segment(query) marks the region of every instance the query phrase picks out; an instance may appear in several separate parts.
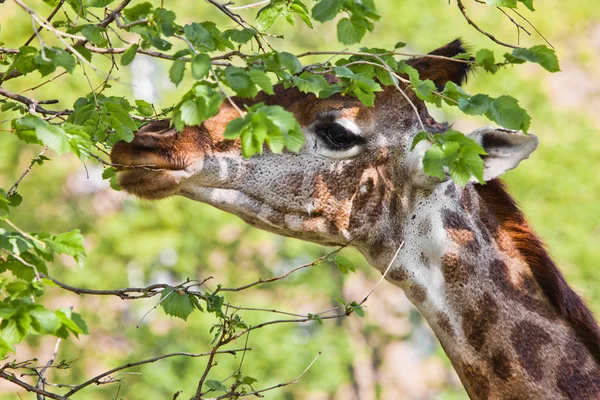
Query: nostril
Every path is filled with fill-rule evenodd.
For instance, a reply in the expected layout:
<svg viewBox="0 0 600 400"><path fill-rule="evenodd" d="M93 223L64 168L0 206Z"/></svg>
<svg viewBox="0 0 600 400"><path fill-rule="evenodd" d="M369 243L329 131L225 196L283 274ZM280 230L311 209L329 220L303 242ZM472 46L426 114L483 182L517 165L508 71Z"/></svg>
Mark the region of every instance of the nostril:
<svg viewBox="0 0 600 400"><path fill-rule="evenodd" d="M164 121L153 122L143 126L135 133L135 137L132 143L135 148L149 150L164 142L165 139L169 139L175 137L177 133L175 127L169 127L169 120L162 120Z"/></svg>
<svg viewBox="0 0 600 400"><path fill-rule="evenodd" d="M161 121L152 122L147 124L143 126L136 132L136 136L154 135L155 136L169 136L175 134L176 132L175 128L170 126L170 120L159 120Z"/></svg>

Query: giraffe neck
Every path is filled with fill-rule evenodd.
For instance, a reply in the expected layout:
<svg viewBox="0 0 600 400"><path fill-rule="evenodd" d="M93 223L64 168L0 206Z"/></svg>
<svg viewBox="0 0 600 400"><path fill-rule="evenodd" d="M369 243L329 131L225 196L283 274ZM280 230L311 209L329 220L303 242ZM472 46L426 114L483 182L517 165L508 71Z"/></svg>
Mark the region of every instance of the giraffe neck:
<svg viewBox="0 0 600 400"><path fill-rule="evenodd" d="M386 270L397 248L404 243L386 278L402 288L431 326L456 370L470 396L475 399L500 398L554 399L559 398L600 398L600 370L598 362L598 342L585 344L585 327L581 328L553 304L547 289L540 286L540 278L532 266L533 262L518 245L514 235L490 208L472 184L461 190L451 182L442 185L404 209L400 217L404 220L402 232L389 229L397 238L386 243L386 251L364 251L367 258L382 271ZM588 309L577 309L579 320L589 317L592 340L597 328ZM579 300L569 287L563 287L563 291ZM563 278L553 264L545 266ZM533 236L531 245L541 246L539 240Z"/></svg>

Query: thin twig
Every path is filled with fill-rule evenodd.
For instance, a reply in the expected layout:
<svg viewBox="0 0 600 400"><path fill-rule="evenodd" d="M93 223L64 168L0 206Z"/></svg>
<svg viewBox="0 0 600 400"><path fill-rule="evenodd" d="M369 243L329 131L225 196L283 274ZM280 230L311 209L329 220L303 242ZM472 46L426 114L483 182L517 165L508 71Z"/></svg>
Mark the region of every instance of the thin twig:
<svg viewBox="0 0 600 400"><path fill-rule="evenodd" d="M314 266L318 264L327 259L333 255L339 252L350 244L354 240L352 240L339 247L335 250L309 263L304 264L294 268L286 273L282 275L276 277L264 279L260 278L260 279L256 281L240 287L232 288L218 288L214 293L223 292L236 292L240 291L245 290L251 287L262 284L276 281L281 280L294 273L302 269Z"/></svg>
<svg viewBox="0 0 600 400"><path fill-rule="evenodd" d="M176 352L135 362L125 364L102 373L90 379L74 388L63 396L67 398L78 392L84 388L92 384L98 383L101 379L114 373L120 371L134 367L155 362L162 359L179 356L192 357L190 358L204 357L216 354L227 354L234 355L238 352L246 351L251 349L242 348L242 349L219 350L214 352L202 353Z"/></svg>
<svg viewBox="0 0 600 400"><path fill-rule="evenodd" d="M461 0L457 0L457 5L463 16L468 23L468 24L472 26L478 31L496 43L503 46L515 49L520 47L507 43L503 42L499 40L495 37L489 33L480 28L477 24L474 23L468 15L464 6Z"/></svg>
<svg viewBox="0 0 600 400"><path fill-rule="evenodd" d="M46 371L54 362L57 356L61 340L59 337L57 340L51 357L47 363L42 369L39 373L39 376L38 381L36 387L39 388L42 384L46 384L43 376ZM39 400L43 400L43 395L38 393L37 395L37 399Z"/></svg>
<svg viewBox="0 0 600 400"><path fill-rule="evenodd" d="M515 9L511 8L510 10L513 12L529 24L542 39L553 49L554 49L554 47L544 35L525 17L521 14Z"/></svg>
<svg viewBox="0 0 600 400"><path fill-rule="evenodd" d="M238 10L252 8L257 7L268 4L271 1L269 0L264 0L258 2L246 5L241 6L229 7L228 6L229 10Z"/></svg>
<svg viewBox="0 0 600 400"><path fill-rule="evenodd" d="M215 400L231 398L237 398L250 396L263 397L259 394L269 391L287 386L298 383L300 380L308 371L314 364L321 355L323 353L318 352L317 356L313 359L311 363L306 367L304 371L293 380L285 383L281 383L270 387L245 393L241 393L235 392L226 394L216 398Z"/></svg>
<svg viewBox="0 0 600 400"><path fill-rule="evenodd" d="M404 244L404 241L402 241L388 265L388 266L376 284L371 290L363 299L359 304L359 305L363 305L368 299L370 296L377 288L383 281L386 277L393 264L397 257Z"/></svg>
<svg viewBox="0 0 600 400"><path fill-rule="evenodd" d="M7 197L11 197L17 192L19 184L20 184L23 179L32 169L35 164L40 160L44 153L49 149L46 145L41 152L32 160L30 164L27 168L21 175L9 190L7 193ZM5 89L0 88L0 94L4 94L1 92Z"/></svg>

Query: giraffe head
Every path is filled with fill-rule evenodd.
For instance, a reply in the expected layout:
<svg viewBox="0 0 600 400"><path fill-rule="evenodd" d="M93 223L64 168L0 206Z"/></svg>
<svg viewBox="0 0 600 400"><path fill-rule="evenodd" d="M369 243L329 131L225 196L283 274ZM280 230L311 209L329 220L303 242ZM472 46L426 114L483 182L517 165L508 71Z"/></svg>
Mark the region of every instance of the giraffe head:
<svg viewBox="0 0 600 400"><path fill-rule="evenodd" d="M382 232L401 225L421 194L431 190L443 181L427 175L422 168L422 157L429 144L422 142L411 152L410 148L414 137L420 130L419 117L431 132L441 132L446 129L429 115L425 106L408 88L403 88L403 93L391 85L377 94L374 107L367 107L355 98L338 95L323 99L278 85L273 96L262 93L250 102L280 105L295 115L305 134L305 145L298 153L286 152L274 154L266 150L262 154L247 158L242 157L239 141L225 140L222 135L227 123L239 115L226 101L217 115L200 126L190 126L178 133L167 121L151 123L139 130L131 143L119 142L111 153L113 163L141 168L123 168L120 174L120 184L127 191L142 198L157 199L173 195L180 195L209 204L238 216L252 225L276 233L328 245L343 244L351 240L380 240ZM487 149L485 178L490 179L515 166L536 148L536 138L510 131L487 128L475 132L472 136ZM441 58L426 57L408 61L420 71L421 79L430 79L441 88L449 81L462 84L468 71L468 64ZM451 57L465 51L457 40L429 54Z"/></svg>

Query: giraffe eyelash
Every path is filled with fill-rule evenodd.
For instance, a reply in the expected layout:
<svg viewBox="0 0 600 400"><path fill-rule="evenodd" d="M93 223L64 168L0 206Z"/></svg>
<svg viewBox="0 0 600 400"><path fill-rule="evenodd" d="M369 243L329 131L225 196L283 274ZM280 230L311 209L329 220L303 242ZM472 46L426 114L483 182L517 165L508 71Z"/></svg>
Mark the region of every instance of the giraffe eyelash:
<svg viewBox="0 0 600 400"><path fill-rule="evenodd" d="M360 131L354 122L344 119L340 119L336 121L319 123L314 127L314 131L322 145L328 152L339 153L346 153L350 151L350 153L356 153L351 150L365 143L364 138L359 133ZM342 155L338 154L335 158L343 158L351 156L356 154L349 155L347 154Z"/></svg>

